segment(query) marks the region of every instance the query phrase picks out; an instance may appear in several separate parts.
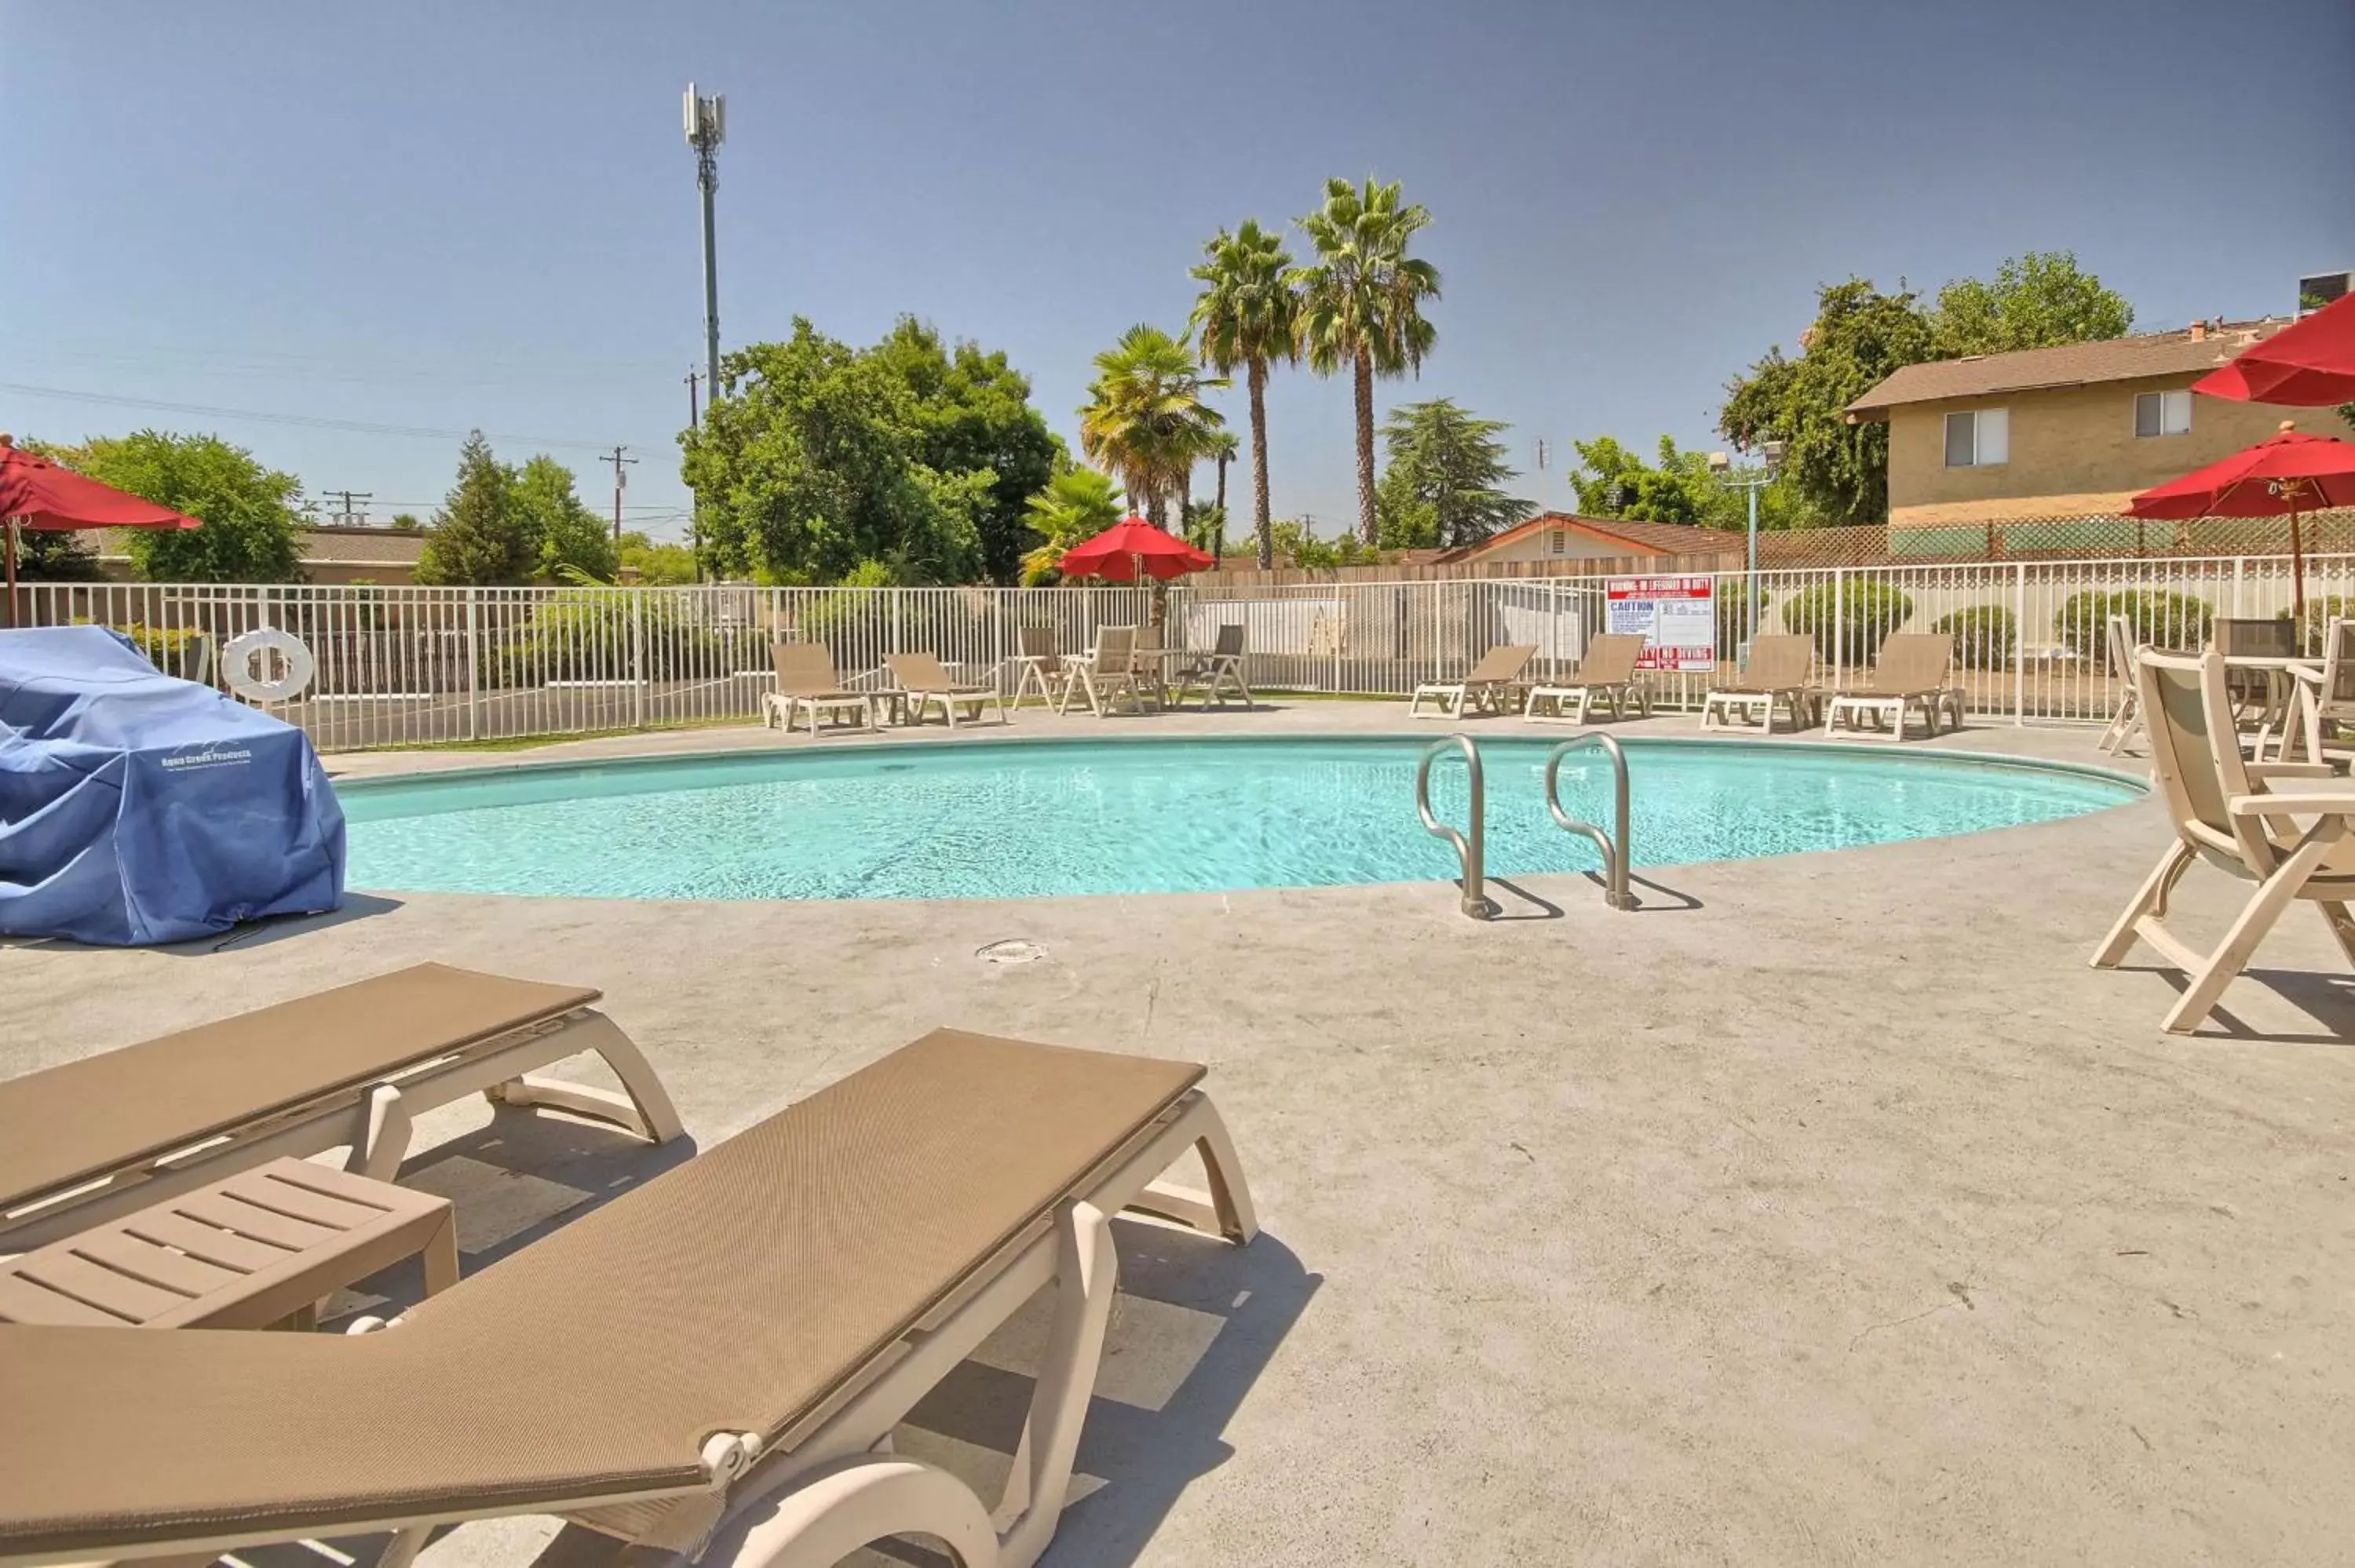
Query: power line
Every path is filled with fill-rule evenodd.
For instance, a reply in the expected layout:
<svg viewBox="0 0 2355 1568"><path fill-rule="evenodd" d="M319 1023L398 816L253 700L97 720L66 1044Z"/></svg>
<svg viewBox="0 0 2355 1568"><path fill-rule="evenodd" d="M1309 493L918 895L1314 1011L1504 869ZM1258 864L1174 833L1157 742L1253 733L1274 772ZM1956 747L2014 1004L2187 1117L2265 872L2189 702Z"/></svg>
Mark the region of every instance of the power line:
<svg viewBox="0 0 2355 1568"><path fill-rule="evenodd" d="M47 398L340 431L463 441L473 430L399 425L100 394L0 381L0 391ZM523 445L591 450L603 455L605 442L483 429L485 438Z"/></svg>
<svg viewBox="0 0 2355 1568"><path fill-rule="evenodd" d="M322 490L322 496L328 498L341 497L342 505L335 516L335 524L343 526L366 525L366 509L364 504L358 509L356 519L354 501L365 503L373 499L372 493L356 492L346 488L340 490Z"/></svg>

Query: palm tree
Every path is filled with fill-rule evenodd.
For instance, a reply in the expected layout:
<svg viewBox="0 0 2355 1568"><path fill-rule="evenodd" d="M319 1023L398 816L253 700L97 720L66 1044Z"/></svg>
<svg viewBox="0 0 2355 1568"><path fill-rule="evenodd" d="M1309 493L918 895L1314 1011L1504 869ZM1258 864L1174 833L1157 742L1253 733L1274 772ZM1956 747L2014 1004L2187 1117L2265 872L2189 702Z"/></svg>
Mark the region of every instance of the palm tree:
<svg viewBox="0 0 2355 1568"><path fill-rule="evenodd" d="M1377 539L1374 456L1373 380L1416 371L1435 343L1435 327L1420 314L1422 302L1440 296L1440 277L1431 263L1406 254L1411 238L1431 221L1421 204L1401 205L1399 183L1379 184L1369 177L1359 187L1341 178L1328 178L1324 206L1297 221L1317 249L1317 264L1293 270L1285 278L1304 293L1296 331L1301 350L1317 374L1331 375L1348 365L1354 378L1360 535L1369 545Z"/></svg>
<svg viewBox="0 0 2355 1568"><path fill-rule="evenodd" d="M1123 515L1123 492L1106 474L1082 467L1056 475L1026 503L1026 523L1043 541L1021 558L1025 586L1038 586L1055 577L1065 551L1118 523Z"/></svg>
<svg viewBox="0 0 2355 1568"><path fill-rule="evenodd" d="M1227 468L1238 454L1238 442L1231 430L1216 431L1208 453L1216 465L1216 487L1213 505L1217 519L1213 554L1222 556L1227 515Z"/></svg>
<svg viewBox="0 0 2355 1568"><path fill-rule="evenodd" d="M1207 453L1213 433L1224 425L1222 418L1199 400L1202 388L1225 383L1204 380L1185 341L1151 325L1134 325L1114 348L1096 355L1097 376L1080 412L1082 448L1090 459L1117 471L1155 524L1167 528L1171 501L1184 493L1194 464Z"/></svg>
<svg viewBox="0 0 2355 1568"><path fill-rule="evenodd" d="M1254 477L1253 522L1262 569L1273 566L1265 431L1264 387L1271 365L1297 362L1299 350L1295 337L1300 300L1289 270L1292 260L1279 238L1247 218L1232 235L1223 228L1205 245L1206 260L1189 270L1192 277L1207 285L1196 302L1189 322L1200 334L1201 358L1225 375L1242 366L1248 388ZM1222 457L1219 504L1224 508Z"/></svg>

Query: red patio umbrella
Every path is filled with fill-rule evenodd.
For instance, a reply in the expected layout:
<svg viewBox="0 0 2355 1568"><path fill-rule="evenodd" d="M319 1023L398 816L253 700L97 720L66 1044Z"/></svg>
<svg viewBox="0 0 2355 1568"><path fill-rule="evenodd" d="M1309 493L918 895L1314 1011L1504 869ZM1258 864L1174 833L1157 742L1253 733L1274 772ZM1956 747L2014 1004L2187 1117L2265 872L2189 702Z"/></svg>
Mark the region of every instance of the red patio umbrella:
<svg viewBox="0 0 2355 1568"><path fill-rule="evenodd" d="M1059 567L1066 577L1096 577L1109 582L1136 582L1148 576L1164 582L1190 572L1208 569L1216 564L1214 557L1134 514L1064 554Z"/></svg>
<svg viewBox="0 0 2355 1568"><path fill-rule="evenodd" d="M12 438L0 433L0 520L5 531L5 623L15 624L18 528L59 531L116 527L193 528L201 521L75 473L14 446Z"/></svg>
<svg viewBox="0 0 2355 1568"><path fill-rule="evenodd" d="M2193 384L2193 391L2223 398L2300 407L2329 406L2355 400L2355 294L2350 294L2244 350L2231 362Z"/></svg>
<svg viewBox="0 0 2355 1568"><path fill-rule="evenodd" d="M2296 622L2301 640L2305 635L2302 549L2297 524L2300 511L2355 505L2355 442L2296 432L2293 421L2284 420L2278 434L2238 453L2133 497L2127 514L2148 519L2187 520L2211 516L2289 516Z"/></svg>

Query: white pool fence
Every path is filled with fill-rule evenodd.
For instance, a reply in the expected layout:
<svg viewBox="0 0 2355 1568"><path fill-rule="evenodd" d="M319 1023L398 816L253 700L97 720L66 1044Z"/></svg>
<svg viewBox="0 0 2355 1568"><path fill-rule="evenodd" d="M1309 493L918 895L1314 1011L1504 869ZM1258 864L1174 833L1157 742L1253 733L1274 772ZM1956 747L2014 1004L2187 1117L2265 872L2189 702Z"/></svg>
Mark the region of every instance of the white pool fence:
<svg viewBox="0 0 2355 1568"><path fill-rule="evenodd" d="M609 588L103 583L27 583L17 599L24 624L103 623L127 631L173 673L218 681L218 650L243 631L272 626L300 638L316 666L306 690L272 710L305 729L323 750L754 720L772 681L768 643L777 638L824 641L848 684L881 686L887 653L933 651L962 678L1013 690L1022 629L1049 627L1066 658L1082 653L1102 626L1135 624L1152 614L1153 590L1130 588L769 588L740 586ZM2253 556L1806 568L1758 573L1758 630L1813 633L1826 682L1844 684L1867 669L1881 638L1898 630L1955 632L1967 705L1980 723L2089 722L2107 717L2118 692L2101 644L2105 616L2127 613L2145 640L2173 648L2200 646L2215 619L2286 617L2293 595L2286 556ZM1458 675L1494 643L1535 643L1540 674L1568 670L1606 620L1603 577L1317 583L1245 588L1171 585L1162 602L1170 643L1207 649L1223 625L1244 628L1247 677L1256 691L1404 696L1418 683ZM2355 609L2355 555L2308 558L2305 581L2310 627ZM1736 662L1752 631L1742 572L1714 573L1718 660ZM1657 698L1670 708L1697 706L1709 676L1687 671L1654 673Z"/></svg>

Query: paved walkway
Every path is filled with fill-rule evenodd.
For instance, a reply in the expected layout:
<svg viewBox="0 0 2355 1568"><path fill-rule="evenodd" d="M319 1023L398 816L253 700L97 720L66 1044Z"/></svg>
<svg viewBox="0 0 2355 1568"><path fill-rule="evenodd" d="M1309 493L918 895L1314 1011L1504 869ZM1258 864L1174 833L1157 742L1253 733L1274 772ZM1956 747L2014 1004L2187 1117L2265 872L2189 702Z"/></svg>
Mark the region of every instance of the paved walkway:
<svg viewBox="0 0 2355 1568"><path fill-rule="evenodd" d="M1665 872L1644 911L1614 914L1582 877L1529 877L1497 924L1465 921L1444 885L963 903L665 904L420 895L357 899L344 917L167 952L0 948L0 1074L11 1074L424 958L601 985L708 1144L937 1023L1205 1061L1245 1154L1269 1233L1240 1254L1146 1225L1123 1225L1124 1298L1080 1463L1091 1479L1048 1561L1063 1564L2061 1562L2126 1564L2350 1562L2345 1482L2355 1470L2354 980L2312 916L2296 912L2198 1039L2157 1031L2177 986L2143 951L2126 972L2095 973L2083 960L2162 843L2159 810L2151 803L1994 834ZM598 1129L471 1106L436 1113L406 1179L457 1194L472 1269L641 1179L656 1162ZM1026 1320L987 1349L919 1414L904 1443L978 1478L1004 1473L1038 1325ZM1409 730L1401 705L1307 703L1245 717L1018 722L1012 736L1192 729ZM500 762L810 741L709 731L499 755ZM2091 732L1987 727L1941 744L2092 760ZM2196 871L2180 902L2196 936L2219 933L2237 891ZM542 1528L525 1521L453 1534L430 1557L470 1563ZM350 774L483 758L337 758ZM1044 950L1034 963L993 964L979 950L1013 937Z"/></svg>

